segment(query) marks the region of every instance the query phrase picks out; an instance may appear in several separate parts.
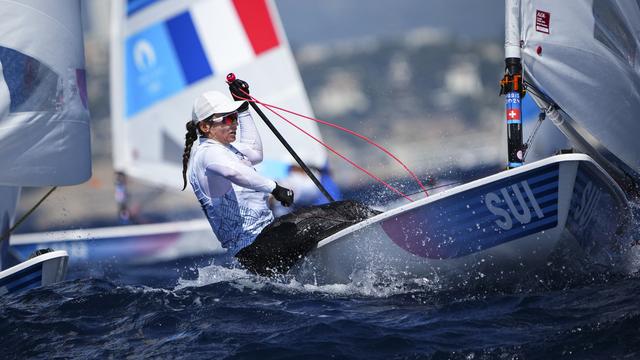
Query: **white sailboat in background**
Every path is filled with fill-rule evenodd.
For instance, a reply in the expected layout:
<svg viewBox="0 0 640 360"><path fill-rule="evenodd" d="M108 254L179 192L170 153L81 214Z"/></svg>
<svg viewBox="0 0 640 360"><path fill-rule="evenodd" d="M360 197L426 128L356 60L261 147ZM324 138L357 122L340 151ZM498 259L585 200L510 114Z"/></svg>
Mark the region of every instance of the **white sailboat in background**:
<svg viewBox="0 0 640 360"><path fill-rule="evenodd" d="M181 171L185 129L184 125L190 116L193 99L205 90L217 90L228 94L225 76L231 71L250 81L251 89L264 100L304 114L312 114L312 110L273 2L264 0L254 1L238 0L151 1L145 7L114 10L121 24L114 22L112 69L114 168L131 176L174 189L182 189ZM306 162L318 168L324 167L327 160L326 152L320 144L310 142L290 126L277 127ZM258 120L259 131L263 137L265 159L260 170L268 175L277 171L276 166L294 163L290 156L265 125ZM320 135L314 122L302 122L300 126L315 136Z"/></svg>
<svg viewBox="0 0 640 360"><path fill-rule="evenodd" d="M252 91L266 101L281 105L304 114L313 114L274 4L269 0L248 1L244 0L132 1L112 1L111 52L111 85L113 156L115 170L150 185L178 193L182 188L182 157L184 146L185 124L190 118L193 99L203 91L214 90L228 92L225 77L227 73L234 72L250 81ZM162 262L186 257L215 255L224 252L203 215L199 213L192 219L159 223L17 235L12 243L14 251L24 255L37 246L46 245L69 249L74 254L69 265L84 264L92 267L107 266L113 267ZM277 179L286 175L286 170L294 161L264 124L254 116L263 140L265 158L258 170L268 176ZM319 169L327 167L326 151L318 144L309 141L288 125L274 124L308 164ZM312 122L301 122L299 126L320 139L318 127ZM199 209L194 197L193 208Z"/></svg>
<svg viewBox="0 0 640 360"><path fill-rule="evenodd" d="M350 282L375 277L438 279L458 284L466 279L481 277L491 282L507 282L550 266L578 271L593 269L612 271L623 270L623 258L635 241L624 234L630 222L631 215L627 197L635 192L640 168L640 148L636 139L640 126L636 119L640 109L640 5L636 2L608 0L553 1L549 0L506 0L505 60L508 70L506 120L509 130L509 170L459 186L380 214L343 229L319 241L301 262L295 257L244 251L252 247L260 249L261 238L240 253L245 266L257 273L289 272L299 278L321 283ZM522 62L528 90L542 110L578 148L588 154L566 154L549 157L529 164L523 164L520 67Z"/></svg>
<svg viewBox="0 0 640 360"><path fill-rule="evenodd" d="M8 234L15 218L15 211L21 188L79 184L87 180L91 175L90 131L85 78L83 33L80 17L80 1L66 1L62 3L40 0L18 2L2 0L2 20L0 24L0 154L0 234L7 236L2 239L2 263L3 269L0 273L0 294L50 284L65 279L68 255L65 251L40 251L27 260L13 266L15 259L10 256L10 245L14 245ZM33 253L33 248L25 257Z"/></svg>

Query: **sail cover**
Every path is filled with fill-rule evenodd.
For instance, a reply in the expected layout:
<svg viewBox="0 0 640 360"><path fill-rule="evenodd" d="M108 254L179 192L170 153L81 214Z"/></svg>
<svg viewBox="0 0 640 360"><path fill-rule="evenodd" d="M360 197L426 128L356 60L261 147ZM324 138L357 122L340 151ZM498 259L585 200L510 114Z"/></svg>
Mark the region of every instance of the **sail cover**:
<svg viewBox="0 0 640 360"><path fill-rule="evenodd" d="M212 90L228 93L225 77L230 71L249 83L252 95L260 100L312 116L312 111L273 2L265 0L120 1L113 2L112 57L112 103L114 164L117 169L140 179L177 189L182 188L182 156L184 147L185 123L190 119L193 100L202 92ZM320 168L326 164L326 153L322 147L265 109L266 114L304 161L310 165ZM276 176L282 167L294 161L254 112L254 118L263 140L265 160L258 169L268 176ZM296 123L314 136L320 137L316 124L304 119Z"/></svg>
<svg viewBox="0 0 640 360"><path fill-rule="evenodd" d="M568 125L603 156L623 169L630 169L640 173L640 142L636 139L640 133L640 123L637 119L640 113L640 2L625 0L581 0L567 1L545 0L521 0L521 19L523 47L522 59L524 66L526 80L532 83L573 119L573 123L560 124L560 129Z"/></svg>
<svg viewBox="0 0 640 360"><path fill-rule="evenodd" d="M84 49L79 0L54 1L46 0L36 0L14 1L0 0L1 17L0 26L0 155L0 185L25 186L68 185L80 183L88 179L91 174L90 134L84 64Z"/></svg>

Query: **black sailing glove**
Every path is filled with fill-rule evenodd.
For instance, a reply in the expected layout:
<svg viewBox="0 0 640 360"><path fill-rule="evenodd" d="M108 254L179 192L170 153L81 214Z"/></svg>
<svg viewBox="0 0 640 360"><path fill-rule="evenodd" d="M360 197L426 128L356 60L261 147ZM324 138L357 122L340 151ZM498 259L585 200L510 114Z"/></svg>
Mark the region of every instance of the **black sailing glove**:
<svg viewBox="0 0 640 360"><path fill-rule="evenodd" d="M229 84L229 89L232 96L235 101L239 101L250 98L249 93L250 95L249 87L248 83L240 79L236 79ZM243 112L248 110L249 104L247 101L238 109L238 112Z"/></svg>
<svg viewBox="0 0 640 360"><path fill-rule="evenodd" d="M275 188L271 193L275 198L276 200L280 201L283 206L288 207L292 205L294 201L294 193L292 190L279 186L276 182L276 186Z"/></svg>

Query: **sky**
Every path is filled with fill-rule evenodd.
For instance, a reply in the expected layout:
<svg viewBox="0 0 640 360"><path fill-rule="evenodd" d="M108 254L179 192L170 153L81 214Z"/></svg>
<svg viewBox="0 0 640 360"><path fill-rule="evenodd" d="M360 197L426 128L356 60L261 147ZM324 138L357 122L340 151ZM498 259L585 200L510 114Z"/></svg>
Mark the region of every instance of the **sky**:
<svg viewBox="0 0 640 360"><path fill-rule="evenodd" d="M477 39L501 39L504 35L504 0L350 0L275 0L288 38L293 47L311 43L325 43L364 37L386 37L404 33L418 27L432 27L451 33L460 38Z"/></svg>
<svg viewBox="0 0 640 360"><path fill-rule="evenodd" d="M502 39L504 35L504 0L275 0L282 22L292 47L310 44L323 44L367 37L393 37L421 27L432 27L451 33L460 38L477 39ZM108 37L109 18L110 2L103 0L83 1L83 9L85 13L85 30L97 32L102 37Z"/></svg>

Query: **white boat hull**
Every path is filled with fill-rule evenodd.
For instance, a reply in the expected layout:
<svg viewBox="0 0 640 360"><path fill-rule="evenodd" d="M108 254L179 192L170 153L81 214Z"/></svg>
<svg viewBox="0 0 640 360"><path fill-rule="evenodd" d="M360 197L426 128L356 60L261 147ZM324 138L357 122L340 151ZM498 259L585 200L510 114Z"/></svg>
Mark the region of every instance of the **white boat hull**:
<svg viewBox="0 0 640 360"><path fill-rule="evenodd" d="M305 260L291 271L299 277L311 277L320 283L344 283L354 281L361 273L386 275L395 277L457 279L461 276L490 276L507 280L506 274L518 274L549 265L553 254L564 253L576 260L609 267L616 267L623 248L628 248L620 235L628 223L630 214L625 195L614 181L588 156L581 154L566 154L549 158L469 183L383 213L339 232L321 241Z"/></svg>
<svg viewBox="0 0 640 360"><path fill-rule="evenodd" d="M52 251L32 258L0 272L0 295L6 294L37 287L44 286L59 282L64 280L66 275L67 270L68 254L64 251Z"/></svg>

